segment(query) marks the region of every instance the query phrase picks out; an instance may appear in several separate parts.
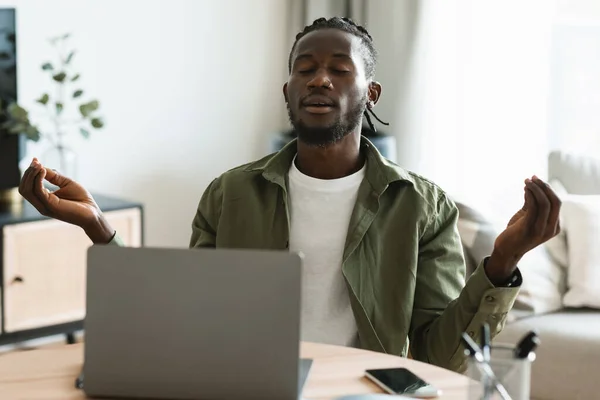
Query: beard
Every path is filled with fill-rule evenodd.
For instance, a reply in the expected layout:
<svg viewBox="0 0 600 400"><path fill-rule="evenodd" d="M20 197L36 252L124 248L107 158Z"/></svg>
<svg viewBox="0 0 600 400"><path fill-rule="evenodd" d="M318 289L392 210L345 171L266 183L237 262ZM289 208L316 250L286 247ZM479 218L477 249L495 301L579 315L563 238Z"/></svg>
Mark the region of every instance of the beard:
<svg viewBox="0 0 600 400"><path fill-rule="evenodd" d="M344 120L340 117L329 126L315 127L309 127L303 121L297 117L288 105L288 116L290 121L299 140L310 146L323 147L334 144L342 139L349 134L353 132L362 120L362 116L366 108L366 104L362 103L358 103L347 113Z"/></svg>

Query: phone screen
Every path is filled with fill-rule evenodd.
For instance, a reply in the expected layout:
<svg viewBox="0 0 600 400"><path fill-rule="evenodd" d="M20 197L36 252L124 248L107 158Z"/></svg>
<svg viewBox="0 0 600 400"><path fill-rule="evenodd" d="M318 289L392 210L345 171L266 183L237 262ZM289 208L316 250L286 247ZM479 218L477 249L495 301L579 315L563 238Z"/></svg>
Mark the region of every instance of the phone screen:
<svg viewBox="0 0 600 400"><path fill-rule="evenodd" d="M439 396L441 392L436 388L429 384L406 368L391 368L389 369L374 369L366 371L366 376L372 380L383 389L392 394L413 395L411 396L426 398Z"/></svg>

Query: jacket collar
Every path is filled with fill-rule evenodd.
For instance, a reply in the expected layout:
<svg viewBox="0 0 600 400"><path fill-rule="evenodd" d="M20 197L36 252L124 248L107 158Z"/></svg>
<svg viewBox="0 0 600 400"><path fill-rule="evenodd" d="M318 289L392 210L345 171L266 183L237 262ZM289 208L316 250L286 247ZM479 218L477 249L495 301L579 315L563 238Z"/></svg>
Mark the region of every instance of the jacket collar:
<svg viewBox="0 0 600 400"><path fill-rule="evenodd" d="M366 178L371 185L375 193L379 195L384 192L391 183L399 181L406 181L414 184L414 180L409 172L390 161L384 158L370 140L361 135L361 149L367 154L367 163ZM294 139L288 143L279 151L273 155L268 156L247 166L246 170L262 172L262 176L266 179L279 185L284 188L286 187L286 178L292 162L297 152L297 139Z"/></svg>

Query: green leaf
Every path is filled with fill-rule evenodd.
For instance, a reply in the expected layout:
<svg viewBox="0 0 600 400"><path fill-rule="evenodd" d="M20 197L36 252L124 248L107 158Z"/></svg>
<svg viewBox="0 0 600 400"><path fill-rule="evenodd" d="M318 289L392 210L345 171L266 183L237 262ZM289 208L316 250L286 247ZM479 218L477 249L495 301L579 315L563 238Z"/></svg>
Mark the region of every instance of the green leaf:
<svg viewBox="0 0 600 400"><path fill-rule="evenodd" d="M99 107L99 103L96 99L87 103L81 104L79 107L80 113L81 113L83 117L89 117L92 112L96 111Z"/></svg>
<svg viewBox="0 0 600 400"><path fill-rule="evenodd" d="M71 82L72 80L73 82L78 80L80 78L80 74L76 74L75 76L71 78Z"/></svg>
<svg viewBox="0 0 600 400"><path fill-rule="evenodd" d="M103 121L99 118L93 118L92 120L91 118L91 123L92 127L96 128L98 129L103 127L104 125Z"/></svg>
<svg viewBox="0 0 600 400"><path fill-rule="evenodd" d="M72 59L75 54L75 51L71 51L65 60L65 64L69 64L70 63Z"/></svg>
<svg viewBox="0 0 600 400"><path fill-rule="evenodd" d="M54 75L53 74L53 79L58 82L62 83L66 77L66 73L62 72L59 73Z"/></svg>
<svg viewBox="0 0 600 400"><path fill-rule="evenodd" d="M89 108L91 111L95 111L98 110L99 106L99 102L97 100L93 100L87 103L87 104Z"/></svg>
<svg viewBox="0 0 600 400"><path fill-rule="evenodd" d="M29 139L37 142L41 136L39 130L34 126L28 123L21 122L17 123L11 122L6 123L1 126L9 131L7 133L14 134L23 134Z"/></svg>
<svg viewBox="0 0 600 400"><path fill-rule="evenodd" d="M63 104L60 102L58 102L55 104L56 108L56 113L59 114L62 112L63 108Z"/></svg>
<svg viewBox="0 0 600 400"><path fill-rule="evenodd" d="M43 69L41 70L49 71L53 70L53 67L51 63L47 62L48 63L44 63L41 68Z"/></svg>
<svg viewBox="0 0 600 400"><path fill-rule="evenodd" d="M46 105L48 103L49 99L49 95L47 94L43 94L40 98L35 101L41 104Z"/></svg>
<svg viewBox="0 0 600 400"><path fill-rule="evenodd" d="M90 135L90 133L87 129L83 128L80 128L80 132L84 138L88 139Z"/></svg>
<svg viewBox="0 0 600 400"><path fill-rule="evenodd" d="M36 126L30 125L25 131L24 133L29 140L31 140L35 142L39 141L41 136L39 131Z"/></svg>
<svg viewBox="0 0 600 400"><path fill-rule="evenodd" d="M73 98L77 98L81 96L83 94L83 90L76 90L73 94Z"/></svg>
<svg viewBox="0 0 600 400"><path fill-rule="evenodd" d="M11 118L18 121L27 122L28 120L28 111L23 108L16 103L12 103L7 107L7 111Z"/></svg>
<svg viewBox="0 0 600 400"><path fill-rule="evenodd" d="M18 134L22 133L27 130L28 126L28 124L20 122L19 122L8 127L8 131L13 134Z"/></svg>

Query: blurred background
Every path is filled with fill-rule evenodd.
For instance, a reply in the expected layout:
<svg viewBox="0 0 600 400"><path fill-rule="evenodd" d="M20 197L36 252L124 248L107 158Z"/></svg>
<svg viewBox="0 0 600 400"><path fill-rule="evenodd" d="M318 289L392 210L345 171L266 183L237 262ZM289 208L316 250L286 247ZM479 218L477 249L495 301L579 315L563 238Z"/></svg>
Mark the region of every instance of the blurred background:
<svg viewBox="0 0 600 400"><path fill-rule="evenodd" d="M85 137L76 130L64 138L77 156L76 178L92 192L141 202L145 208L145 245L186 247L188 243L192 221L200 196L209 182L225 170L268 154L273 136L290 129L281 89L287 78L287 59L296 33L315 18L346 15L365 25L374 38L380 57L376 77L383 85L383 93L375 112L391 125L380 131L394 138L394 159L402 166L434 180L454 196L495 210L501 218L512 215L522 204L523 179L535 174L545 177L548 152L556 148L600 152L600 3L596 0L380 0L362 1L236 0L104 1L58 0L0 0L0 7L16 8L18 102L33 111L40 94L55 87L40 66L56 55L48 39L70 32L69 45L76 50L71 65L82 74L77 84L99 101L104 126ZM24 162L45 153L48 143L27 141Z"/></svg>

